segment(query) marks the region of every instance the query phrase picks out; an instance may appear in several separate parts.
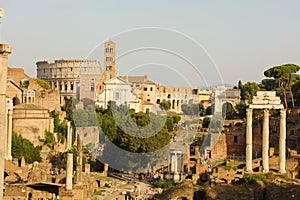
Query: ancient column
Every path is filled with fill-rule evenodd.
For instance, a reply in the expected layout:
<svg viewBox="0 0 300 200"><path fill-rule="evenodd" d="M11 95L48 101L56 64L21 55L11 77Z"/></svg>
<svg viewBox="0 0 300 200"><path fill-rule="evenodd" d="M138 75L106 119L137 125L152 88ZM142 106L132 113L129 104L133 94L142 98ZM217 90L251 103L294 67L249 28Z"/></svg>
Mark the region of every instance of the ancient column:
<svg viewBox="0 0 300 200"><path fill-rule="evenodd" d="M263 127L263 133L262 150L263 168L263 172L265 173L269 171L269 111L268 109L264 109Z"/></svg>
<svg viewBox="0 0 300 200"><path fill-rule="evenodd" d="M72 145L71 144L72 142L71 133L72 135L71 130L71 123L69 120L67 123L67 139L66 144L67 142L66 146L67 144L67 149L69 149Z"/></svg>
<svg viewBox="0 0 300 200"><path fill-rule="evenodd" d="M280 128L279 145L279 172L282 173L286 173L285 166L286 168L286 109L281 109L280 112Z"/></svg>
<svg viewBox="0 0 300 200"><path fill-rule="evenodd" d="M246 118L247 122L246 129L246 171L248 172L252 172L252 113L253 109L249 108L247 110L247 114Z"/></svg>
<svg viewBox="0 0 300 200"><path fill-rule="evenodd" d="M5 144L5 135L7 134L7 130L6 111L7 113L6 106L6 84L7 80L8 60L8 56L12 51L12 49L9 45L5 44L0 44L0 117L0 168L0 199L3 199L3 190L2 190L4 183L4 170Z"/></svg>
<svg viewBox="0 0 300 200"><path fill-rule="evenodd" d="M76 184L81 184L82 182L82 141L79 136L78 134L77 139L77 160L76 175Z"/></svg>
<svg viewBox="0 0 300 200"><path fill-rule="evenodd" d="M174 155L174 173L177 173L178 165L177 161L178 162L177 152L175 150Z"/></svg>
<svg viewBox="0 0 300 200"><path fill-rule="evenodd" d="M68 153L67 156L67 162L66 177L66 191L70 191L72 190L72 186L73 170L73 155L72 153Z"/></svg>
<svg viewBox="0 0 300 200"><path fill-rule="evenodd" d="M104 171L103 171L105 176L107 176L109 167L108 163L104 163Z"/></svg>
<svg viewBox="0 0 300 200"><path fill-rule="evenodd" d="M6 150L7 154L6 157L8 160L12 160L11 150L12 146L12 120L13 110L9 109L11 110L8 110L8 122L7 137L7 152Z"/></svg>

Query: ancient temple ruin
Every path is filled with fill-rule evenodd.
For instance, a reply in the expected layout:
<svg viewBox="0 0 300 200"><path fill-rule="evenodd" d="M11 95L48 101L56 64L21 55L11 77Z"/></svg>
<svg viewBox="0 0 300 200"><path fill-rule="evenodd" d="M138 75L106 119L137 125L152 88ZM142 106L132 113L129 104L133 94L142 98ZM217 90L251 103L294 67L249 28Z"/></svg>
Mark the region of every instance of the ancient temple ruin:
<svg viewBox="0 0 300 200"><path fill-rule="evenodd" d="M252 172L252 153L253 155L252 148L252 121L253 109L264 109L262 140L262 162L263 172L266 173L269 171L269 109L280 109L280 125L279 148L279 173L286 173L286 155L285 151L286 147L286 110L281 103L280 97L277 97L275 91L258 91L256 96L254 96L252 102L247 109L247 115L246 138L246 171Z"/></svg>

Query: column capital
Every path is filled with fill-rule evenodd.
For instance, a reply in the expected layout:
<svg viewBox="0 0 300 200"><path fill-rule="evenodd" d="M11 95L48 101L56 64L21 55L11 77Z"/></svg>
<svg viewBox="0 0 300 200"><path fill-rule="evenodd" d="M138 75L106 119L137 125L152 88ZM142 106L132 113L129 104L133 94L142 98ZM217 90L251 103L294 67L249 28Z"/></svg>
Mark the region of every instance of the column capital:
<svg viewBox="0 0 300 200"><path fill-rule="evenodd" d="M286 117L286 110L288 109L282 108L284 109L280 109L280 117L281 119Z"/></svg>
<svg viewBox="0 0 300 200"><path fill-rule="evenodd" d="M0 55L2 55L6 56L12 53L12 47L10 45L6 44L0 44Z"/></svg>

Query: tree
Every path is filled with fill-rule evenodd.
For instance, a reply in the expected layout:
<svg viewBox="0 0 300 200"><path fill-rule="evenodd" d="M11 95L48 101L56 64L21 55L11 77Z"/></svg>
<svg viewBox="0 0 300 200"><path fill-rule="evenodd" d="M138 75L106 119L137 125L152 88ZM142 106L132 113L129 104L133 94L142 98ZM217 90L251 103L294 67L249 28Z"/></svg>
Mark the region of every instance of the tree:
<svg viewBox="0 0 300 200"><path fill-rule="evenodd" d="M292 90L293 94L296 100L296 102L295 102L298 107L300 107L300 81L298 81L293 85Z"/></svg>
<svg viewBox="0 0 300 200"><path fill-rule="evenodd" d="M38 147L34 147L34 146L29 140L25 139L20 135L17 135L19 134L13 132L12 137L12 157L18 159L24 157L26 162L28 163L32 163L35 161L41 162L40 152L40 148Z"/></svg>
<svg viewBox="0 0 300 200"><path fill-rule="evenodd" d="M276 80L277 84L280 89L283 96L283 99L285 107L288 108L287 92L288 94L289 92L291 99L292 106L294 109L294 99L292 91L292 74L293 74L297 73L300 69L300 68L298 65L292 64L284 64L286 65L275 66L264 71L264 74L266 77L273 78Z"/></svg>
<svg viewBox="0 0 300 200"><path fill-rule="evenodd" d="M245 104L247 103L241 102L237 104L236 104L235 108L237 112L237 114L236 112L238 118L241 119L247 118L246 117L246 111L247 105Z"/></svg>
<svg viewBox="0 0 300 200"><path fill-rule="evenodd" d="M205 115L212 115L213 111L213 105L209 106L208 106L205 111Z"/></svg>
<svg viewBox="0 0 300 200"><path fill-rule="evenodd" d="M203 119L202 126L204 128L208 128L210 123L211 119L210 117L206 117Z"/></svg>
<svg viewBox="0 0 300 200"><path fill-rule="evenodd" d="M267 91L271 91L276 89L277 87L276 81L274 79L266 78L268 79L263 79L261 82L260 87L266 89Z"/></svg>
<svg viewBox="0 0 300 200"><path fill-rule="evenodd" d="M260 89L260 88L257 83L253 82L248 82L244 84L241 89L241 99L250 102L252 101L253 96L255 96Z"/></svg>
<svg viewBox="0 0 300 200"><path fill-rule="evenodd" d="M166 110L166 111L170 110L171 107L171 103L168 99L168 101L164 99L163 99L161 103L160 102L160 107L162 110Z"/></svg>
<svg viewBox="0 0 300 200"><path fill-rule="evenodd" d="M230 120L235 119L236 115L236 113L231 103L227 102L223 104L222 113L223 118L227 118L225 119Z"/></svg>
<svg viewBox="0 0 300 200"><path fill-rule="evenodd" d="M35 78L34 81L44 89L50 89L50 84L48 82L38 78Z"/></svg>
<svg viewBox="0 0 300 200"><path fill-rule="evenodd" d="M181 107L183 113L187 115L196 116L202 116L206 113L204 111L205 109L202 103L198 103L200 104L183 104Z"/></svg>

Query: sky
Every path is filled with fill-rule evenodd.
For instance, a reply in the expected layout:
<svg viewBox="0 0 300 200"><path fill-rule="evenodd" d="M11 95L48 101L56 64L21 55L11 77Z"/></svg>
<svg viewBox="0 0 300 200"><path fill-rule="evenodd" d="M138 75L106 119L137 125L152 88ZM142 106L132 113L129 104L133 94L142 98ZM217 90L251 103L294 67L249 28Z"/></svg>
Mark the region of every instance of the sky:
<svg viewBox="0 0 300 200"><path fill-rule="evenodd" d="M286 63L300 64L300 14L299 9L300 1L296 0L237 1L231 0L221 1L183 0L154 0L150 1L132 0L128 1L114 0L105 1L93 0L80 1L76 0L1 0L0 7L5 8L5 16L1 19L0 30L0 42L12 45L14 51L9 57L9 66L23 68L32 77L36 76L36 62L40 60L75 59L98 59L103 65L103 41L112 40L117 43L117 65L120 75L142 75L147 74L151 80L167 85L179 85L196 87L222 83L237 84L238 80L259 82L264 78L263 71L270 67Z"/></svg>

